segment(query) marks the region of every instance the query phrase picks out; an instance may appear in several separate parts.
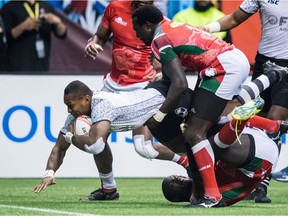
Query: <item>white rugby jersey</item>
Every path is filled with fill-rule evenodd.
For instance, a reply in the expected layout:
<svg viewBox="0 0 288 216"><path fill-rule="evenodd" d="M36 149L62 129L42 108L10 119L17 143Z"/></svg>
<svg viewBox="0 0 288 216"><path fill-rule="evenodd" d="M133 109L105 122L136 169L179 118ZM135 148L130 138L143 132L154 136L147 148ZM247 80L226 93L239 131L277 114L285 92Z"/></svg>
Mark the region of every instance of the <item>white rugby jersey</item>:
<svg viewBox="0 0 288 216"><path fill-rule="evenodd" d="M91 107L91 116L92 124L101 121L106 120L111 122L110 128L110 132L115 131L125 131L132 130L138 128L144 124L148 119L156 113L164 102L165 98L160 92L153 88L144 89L128 92L113 93L109 92L99 91L95 91L92 98ZM74 120L74 117L70 114L69 114L61 131L62 133L66 133Z"/></svg>
<svg viewBox="0 0 288 216"><path fill-rule="evenodd" d="M258 48L259 53L264 55L268 57L279 59L288 59L288 0L244 0L240 7L243 11L250 14L255 14L259 9L262 28L262 33L260 41Z"/></svg>

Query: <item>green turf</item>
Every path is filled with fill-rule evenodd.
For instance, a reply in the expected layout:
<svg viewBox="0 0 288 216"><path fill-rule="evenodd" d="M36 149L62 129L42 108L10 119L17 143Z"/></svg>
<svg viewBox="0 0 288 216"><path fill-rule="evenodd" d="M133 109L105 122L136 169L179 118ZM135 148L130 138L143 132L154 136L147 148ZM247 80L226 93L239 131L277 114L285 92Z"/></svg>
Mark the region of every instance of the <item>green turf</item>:
<svg viewBox="0 0 288 216"><path fill-rule="evenodd" d="M272 204L257 204L253 201L242 201L233 206L223 208L199 209L183 208L184 203L170 203L162 196L161 187L162 179L117 179L117 185L120 195L120 201L84 202L79 202L78 199L96 189L99 184L99 179L57 179L57 184L49 187L43 192L35 195L32 191L33 187L39 183L40 179L0 179L0 215L82 215L86 214L99 215L202 215L275 215L288 215L288 184L271 181L269 189L269 196L272 200ZM43 209L50 210L56 210L62 212L44 212ZM36 210L30 208L37 208Z"/></svg>

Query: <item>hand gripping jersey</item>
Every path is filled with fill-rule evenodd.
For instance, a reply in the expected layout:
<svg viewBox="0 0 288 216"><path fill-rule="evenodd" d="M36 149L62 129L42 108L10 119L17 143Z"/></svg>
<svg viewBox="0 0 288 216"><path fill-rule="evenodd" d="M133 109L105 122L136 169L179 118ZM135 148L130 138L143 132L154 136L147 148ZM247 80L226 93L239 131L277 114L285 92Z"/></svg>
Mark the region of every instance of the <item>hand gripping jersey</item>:
<svg viewBox="0 0 288 216"><path fill-rule="evenodd" d="M288 0L279 0L275 1L267 0L268 1L260 0L244 0L244 2L240 5L240 9L249 14L254 14L259 10L262 27L262 31L261 38L258 48L259 53L268 57L279 59L288 59L288 48L287 50L288 44Z"/></svg>
<svg viewBox="0 0 288 216"><path fill-rule="evenodd" d="M145 46L145 44L139 39L137 37L132 24L132 9L131 5L132 1L116 1L110 3L105 10L104 16L102 20L102 25L113 33L113 43L112 66L112 70L110 73L112 80L117 83L124 86L135 83L148 81L153 78L156 72L151 65L150 60L152 52L149 46Z"/></svg>

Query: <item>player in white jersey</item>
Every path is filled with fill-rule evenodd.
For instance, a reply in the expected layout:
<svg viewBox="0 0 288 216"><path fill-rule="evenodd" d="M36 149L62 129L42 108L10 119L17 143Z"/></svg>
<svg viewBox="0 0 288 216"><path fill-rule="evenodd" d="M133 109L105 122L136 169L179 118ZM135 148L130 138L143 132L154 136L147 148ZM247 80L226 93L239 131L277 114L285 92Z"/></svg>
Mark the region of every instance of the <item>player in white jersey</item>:
<svg viewBox="0 0 288 216"><path fill-rule="evenodd" d="M253 71L252 80L263 74L263 69L262 67L265 62L269 60L279 65L288 67L288 1L284 0L273 1L267 0L268 1L260 0L244 0L238 9L215 22L204 26L207 31L212 32L224 31L236 27L258 11L259 11L262 28L261 38L258 47L258 51L255 60L255 64ZM278 83L269 88L260 95L265 101L265 107L262 109L269 119L282 120L288 119L288 81L284 82ZM255 194L256 195L255 202L267 203L272 201L267 196L267 189L270 180L268 177L258 189Z"/></svg>
<svg viewBox="0 0 288 216"><path fill-rule="evenodd" d="M149 5L153 4L153 1L144 0L146 1L132 0L134 1L114 1L108 4L105 10L102 21L94 35L89 40L85 50L86 57L96 59L104 47L110 36L113 34L112 67L111 71L104 76L102 91L114 92L133 91L138 89L142 89L150 82L158 78L155 70L150 63L151 47L145 45L142 41L137 38L132 25L132 12L139 7L147 4ZM172 161L182 165L186 169L188 165L186 156L181 156L176 154L168 149L160 143L156 143L152 146L158 153L156 159ZM143 126L132 131L132 136L144 135L145 139L153 141L153 138L146 126ZM101 191L94 191L87 197L82 199L94 200ZM103 192L107 191L104 187L102 191ZM113 171L108 172L112 175Z"/></svg>
<svg viewBox="0 0 288 216"><path fill-rule="evenodd" d="M64 101L67 106L69 114L48 159L46 170L41 183L32 190L36 193L40 192L50 185L56 183L54 175L61 165L67 150L72 143L80 149L86 152L93 154L99 172L99 176L101 180L101 186L105 188L107 192L103 193L100 188L93 193L93 200L119 200L119 195L115 187L115 183L113 173L111 174L113 160L110 148L107 141L110 132L115 131L126 131L141 127L146 121L158 111L164 100L170 83L165 81L152 83L150 85L155 85L158 87L128 92L115 93L99 91L99 92L90 90L85 84L79 81L73 81L64 89ZM134 147L137 153L146 158L152 159L157 157L159 153L154 148L154 144L149 140L145 140L143 135L133 136L134 142ZM87 115L91 117L93 124L90 129L89 136L80 136L74 135L70 132L72 123L79 115ZM187 107L184 113L179 112L178 125L179 125L188 114ZM187 98L182 99L187 105L191 104L191 99L190 94L193 90L187 90ZM181 131L178 126L177 132ZM171 134L175 133L172 130Z"/></svg>

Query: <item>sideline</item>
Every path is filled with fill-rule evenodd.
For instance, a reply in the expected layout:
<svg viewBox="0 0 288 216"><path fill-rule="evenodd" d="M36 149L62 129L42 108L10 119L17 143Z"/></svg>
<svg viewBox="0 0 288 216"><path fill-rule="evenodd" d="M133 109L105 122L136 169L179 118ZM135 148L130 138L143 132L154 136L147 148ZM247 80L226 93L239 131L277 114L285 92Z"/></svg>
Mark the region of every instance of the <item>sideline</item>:
<svg viewBox="0 0 288 216"><path fill-rule="evenodd" d="M16 209L20 209L28 211L35 211L48 213L55 214L71 215L80 216L99 216L101 215L91 214L87 214L74 212L62 211L55 210L49 209L36 208L20 206L8 205L4 205L0 204L0 208L5 208Z"/></svg>

